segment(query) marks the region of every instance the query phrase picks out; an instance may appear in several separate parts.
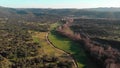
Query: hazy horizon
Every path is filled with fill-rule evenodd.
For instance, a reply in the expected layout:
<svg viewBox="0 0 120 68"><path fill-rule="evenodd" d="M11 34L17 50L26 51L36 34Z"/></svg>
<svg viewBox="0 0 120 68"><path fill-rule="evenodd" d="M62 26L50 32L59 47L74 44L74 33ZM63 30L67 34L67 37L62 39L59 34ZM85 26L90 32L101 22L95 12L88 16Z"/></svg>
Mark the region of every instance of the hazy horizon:
<svg viewBox="0 0 120 68"><path fill-rule="evenodd" d="M113 0L75 0L77 1L73 0L0 0L0 6L6 7L17 8L74 8L78 9L87 8L92 8L107 7L116 7L116 8L120 7L120 0L116 0L112 1Z"/></svg>

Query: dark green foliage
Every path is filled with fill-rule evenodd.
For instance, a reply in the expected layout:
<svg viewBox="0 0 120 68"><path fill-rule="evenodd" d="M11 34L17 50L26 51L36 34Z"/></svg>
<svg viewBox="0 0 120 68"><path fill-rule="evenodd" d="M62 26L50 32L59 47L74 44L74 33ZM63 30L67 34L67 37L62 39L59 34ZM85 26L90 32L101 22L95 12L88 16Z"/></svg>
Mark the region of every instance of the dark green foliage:
<svg viewBox="0 0 120 68"><path fill-rule="evenodd" d="M104 37L108 38L115 39L119 38L120 34L118 33L120 32L119 29L120 31L119 25L120 27L120 22L119 24L120 20L116 20L104 19L76 19L72 25L71 28L74 32L78 32L83 33L83 32L88 35L88 36L92 38L94 37L101 38L99 37Z"/></svg>
<svg viewBox="0 0 120 68"><path fill-rule="evenodd" d="M119 47L120 43L119 40L120 42L120 20L105 19L77 19L73 21L75 22L73 24L72 22L71 29L75 32L84 33L85 34L91 38L93 40L99 43L100 44L102 44L104 46L109 45L116 49L120 50L120 45Z"/></svg>
<svg viewBox="0 0 120 68"><path fill-rule="evenodd" d="M11 66L11 68L17 68L15 67L25 68L29 68L27 67L32 68L71 68L72 67L72 63L67 61L63 62L64 61L55 60L53 60L58 58L53 57L49 57L49 59L47 55L44 59L44 55L43 57L39 57L28 59L23 58L19 59L16 61L12 60L12 62L14 62Z"/></svg>
<svg viewBox="0 0 120 68"><path fill-rule="evenodd" d="M6 23L1 25L4 25L0 28L4 27L5 29L4 30L0 30L0 40L1 38L0 43L0 53L3 57L12 59L15 58L20 58L30 56L35 56L37 53L37 49L39 45L40 44L36 44L32 42L32 38L29 33L25 30L24 31L21 27L20 29L20 26L15 25ZM31 54L32 51L34 54ZM5 30L6 29L8 30Z"/></svg>
<svg viewBox="0 0 120 68"><path fill-rule="evenodd" d="M25 29L36 31L45 32L49 31L50 25L51 24L47 24L35 23L37 24L33 23L25 23L25 25L23 25L27 28Z"/></svg>
<svg viewBox="0 0 120 68"><path fill-rule="evenodd" d="M49 27L49 25L43 24L42 25L39 23L26 23L14 22L7 20L9 21L7 21L3 19L4 20L0 21L0 68L71 68L72 66L72 62L68 60L69 61L64 60L66 61L62 61L58 58L60 57L51 56L38 54L38 51L41 47L40 42L38 43L39 42L34 42L32 37L28 31L30 30L37 31L48 31ZM4 21L6 22L3 22Z"/></svg>

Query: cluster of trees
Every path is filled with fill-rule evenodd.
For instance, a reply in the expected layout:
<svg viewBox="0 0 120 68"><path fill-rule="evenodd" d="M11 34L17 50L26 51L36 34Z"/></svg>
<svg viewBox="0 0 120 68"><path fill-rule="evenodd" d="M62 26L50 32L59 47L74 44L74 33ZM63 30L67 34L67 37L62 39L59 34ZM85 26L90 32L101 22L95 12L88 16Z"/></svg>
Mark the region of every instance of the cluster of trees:
<svg viewBox="0 0 120 68"><path fill-rule="evenodd" d="M11 59L19 57L18 58L29 56L35 56L37 53L37 49L39 46L39 44L38 43L34 43L32 39L32 38L28 32L28 31L22 29L22 27L15 25L14 25L10 23L4 23L3 25L3 22L0 26L1 26L0 29L0 55L4 57L9 59L9 58Z"/></svg>
<svg viewBox="0 0 120 68"><path fill-rule="evenodd" d="M29 58L24 59L24 58L19 59L16 61L13 60L11 61L15 63L11 65L11 68L18 68L16 67L25 68L29 68L27 67L32 68L72 68L72 62L68 61L61 61L56 57L52 57L45 55L41 57Z"/></svg>
<svg viewBox="0 0 120 68"><path fill-rule="evenodd" d="M32 38L28 32L28 31L22 29L21 27L7 23L5 23L1 25L2 27L0 29L1 29L0 32L0 55L1 55L6 58L10 58L11 59L19 57L18 58L29 56L35 56L37 53L37 49L39 46L39 44L38 43L34 43L32 39Z"/></svg>
<svg viewBox="0 0 120 68"><path fill-rule="evenodd" d="M110 19L75 19L71 26L69 27L75 32L83 33L84 31L84 35L85 34L95 41L96 41L104 45L105 44L110 45L114 48L118 49L119 51L119 47L120 43L119 44L120 38L120 20Z"/></svg>
<svg viewBox="0 0 120 68"><path fill-rule="evenodd" d="M119 40L120 34L119 35L120 30L119 26L120 28L120 22L119 24L120 20L105 19L76 19L75 18L74 23L72 23L71 29L75 32L83 32L89 36L91 38L97 37L98 38L104 38L108 39L106 38L114 40Z"/></svg>
<svg viewBox="0 0 120 68"><path fill-rule="evenodd" d="M106 68L119 68L120 64L120 52L116 49L113 48L109 45L104 45L97 42L90 40L92 39L87 38L85 39L83 39L84 47L88 54L92 57L94 61L101 65L101 67Z"/></svg>
<svg viewBox="0 0 120 68"><path fill-rule="evenodd" d="M69 18L71 19L68 18L65 23L64 19L63 21L60 21L64 24L62 25L57 28L56 27L56 31L57 31L63 35L67 36L72 39L76 40L77 38L77 40L80 39L81 39L81 37L79 33L80 32L76 32L72 31L70 27L68 27L72 25L71 24L73 21L73 19Z"/></svg>
<svg viewBox="0 0 120 68"><path fill-rule="evenodd" d="M26 29L36 31L45 32L49 31L50 25L51 24L45 23L39 23L31 22L28 22L24 23L24 26Z"/></svg>
<svg viewBox="0 0 120 68"><path fill-rule="evenodd" d="M50 26L44 23L44 24L39 23L23 22L18 22L14 20L13 21L8 19L7 20L3 18L3 19L0 20L0 68L73 68L73 62L72 62L68 60L62 60L58 58L60 57L51 56L43 54L42 55L38 53L39 49L42 48L40 44L41 43L34 42L32 37L30 33L28 32L29 30L38 31L48 31L49 27Z"/></svg>
<svg viewBox="0 0 120 68"><path fill-rule="evenodd" d="M101 67L103 67L103 68L119 68L120 65L120 52L118 50L111 47L110 45L103 45L103 44L100 44L100 42L96 42L92 40L89 37L86 33L84 33L84 31L80 32L79 33L77 32L77 34L76 33L73 34L73 33L70 32L67 32L65 31L66 29L70 31L70 26L67 25L67 24L70 24L67 22L64 25L60 26L57 28L57 31L63 35L67 36L68 37L71 38L72 40L74 40L81 42L84 44L85 51L87 52L87 54L89 54L89 56L91 56L93 58L93 60L95 60L97 63L101 64ZM80 24L82 23L82 24L84 24L84 23L86 24L84 21L86 21L85 19L84 21L80 21L81 23L79 24L81 26ZM88 26L88 25L85 25L85 27L89 27L89 26L91 27L90 25ZM73 22L74 26L77 24ZM97 20L95 20L95 22L99 23L99 22L97 22ZM84 25L82 25L82 28ZM83 28L82 30L85 29ZM116 24L116 22L114 24ZM104 25L103 27L105 27ZM79 28L79 29L81 29ZM118 22L118 21L117 21ZM83 22L83 23L82 22ZM88 23L89 24L89 23ZM106 23L107 24L107 23ZM93 25L94 25L94 24ZM97 26L97 25L96 25ZM114 25L113 25L114 26ZM114 28L114 27L113 27ZM75 30L75 29L74 29ZM72 31L72 30L71 31Z"/></svg>

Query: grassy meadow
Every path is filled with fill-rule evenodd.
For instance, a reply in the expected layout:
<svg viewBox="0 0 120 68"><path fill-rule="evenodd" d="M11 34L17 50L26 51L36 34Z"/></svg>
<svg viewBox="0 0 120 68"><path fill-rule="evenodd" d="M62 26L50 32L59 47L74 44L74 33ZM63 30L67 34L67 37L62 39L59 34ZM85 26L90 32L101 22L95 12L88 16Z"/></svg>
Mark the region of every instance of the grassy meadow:
<svg viewBox="0 0 120 68"><path fill-rule="evenodd" d="M47 32L40 32L32 31L30 32L34 41L34 42L38 42L40 44L41 48L40 47L38 51L40 51L38 53L40 54L37 56L43 55L47 55L53 57L53 56L56 57L61 61L71 61L70 55L69 57L66 53L60 51L52 46L47 42L46 37ZM72 67L74 68L74 66Z"/></svg>

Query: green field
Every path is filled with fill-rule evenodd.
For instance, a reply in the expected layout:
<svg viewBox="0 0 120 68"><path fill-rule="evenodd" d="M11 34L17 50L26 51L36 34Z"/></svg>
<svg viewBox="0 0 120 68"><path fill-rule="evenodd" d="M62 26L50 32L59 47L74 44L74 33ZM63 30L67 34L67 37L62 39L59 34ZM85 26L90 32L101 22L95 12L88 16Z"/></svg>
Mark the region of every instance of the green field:
<svg viewBox="0 0 120 68"><path fill-rule="evenodd" d="M49 35L49 38L50 40L54 45L55 46L58 48L59 48L74 55L74 57L76 60L78 64L79 68L96 68L94 64L90 62L90 61L86 55L83 49L81 44L77 42L73 41L68 38L61 35L53 30L52 29Z"/></svg>
<svg viewBox="0 0 120 68"><path fill-rule="evenodd" d="M50 44L47 43L46 39L45 35L46 37L47 32L38 32L32 31L32 34L31 34L34 41L35 42L39 43L41 45L41 49L40 47L38 51L40 55L41 54L45 54L51 56L57 56L58 57L62 55L63 54L65 53L62 53L56 50L52 47L51 48Z"/></svg>

